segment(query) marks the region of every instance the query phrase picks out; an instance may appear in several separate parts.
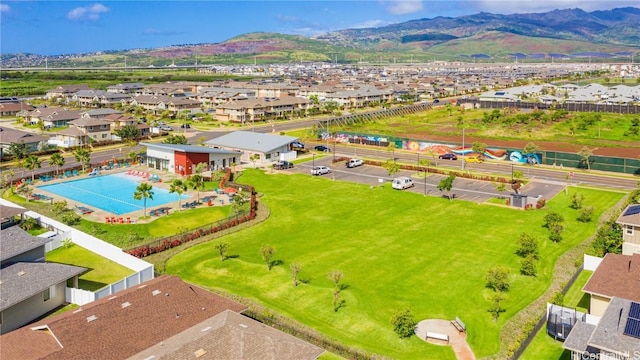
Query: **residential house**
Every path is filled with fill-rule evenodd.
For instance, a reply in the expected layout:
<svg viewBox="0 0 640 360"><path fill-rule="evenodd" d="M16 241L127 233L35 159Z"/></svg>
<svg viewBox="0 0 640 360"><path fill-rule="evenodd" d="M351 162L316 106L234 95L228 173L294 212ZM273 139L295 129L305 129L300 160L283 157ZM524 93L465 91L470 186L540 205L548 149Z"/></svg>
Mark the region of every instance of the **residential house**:
<svg viewBox="0 0 640 360"><path fill-rule="evenodd" d="M141 285L119 292L116 296L100 299L77 309L45 319L1 337L0 358L25 360L46 359L178 359L202 358L259 360L263 359L302 360L316 359L324 350L239 314L246 307L194 285L183 282L179 277L164 275L148 281Z"/></svg>
<svg viewBox="0 0 640 360"><path fill-rule="evenodd" d="M48 141L49 137L33 133L0 126L0 158L3 158L7 149L14 143L19 144L25 144L29 153L30 152L37 151L40 143Z"/></svg>
<svg viewBox="0 0 640 360"><path fill-rule="evenodd" d="M121 129L126 126L135 125L138 130L139 136L147 136L151 134L151 126L145 123L138 123L137 119L127 115L121 114L109 114L101 119L110 122L110 128L111 132Z"/></svg>
<svg viewBox="0 0 640 360"><path fill-rule="evenodd" d="M69 122L70 127L57 132L53 140L59 147L67 147L80 146L96 142L111 140L111 133L110 122L102 119L97 119L89 117L81 117Z"/></svg>
<svg viewBox="0 0 640 360"><path fill-rule="evenodd" d="M78 283L78 277L88 269L69 265L45 262L45 245L50 239L32 236L18 226L14 225L0 230L0 295L0 334L4 334L19 328L66 303L66 291L67 281L71 280L76 288ZM1 358L13 358L2 355ZM2 206L3 211L8 207Z"/></svg>
<svg viewBox="0 0 640 360"><path fill-rule="evenodd" d="M0 116L24 116L25 112L31 111L36 108L32 106L23 102L17 101L19 102L4 102L0 103Z"/></svg>
<svg viewBox="0 0 640 360"><path fill-rule="evenodd" d="M141 143L141 145L146 146L147 150L146 157L146 162L149 167L159 170L167 170L182 175L190 175L194 173L195 166L200 163L205 163L207 166L207 171L221 169L232 166L232 164L239 163L242 153L236 150L229 150L202 146L175 144L153 143Z"/></svg>
<svg viewBox="0 0 640 360"><path fill-rule="evenodd" d="M62 127L68 126L69 122L80 117L84 110L67 110L66 108L56 107L49 107L47 108L36 108L35 110L28 112L25 117L26 121L32 124L35 124L42 120L45 127L49 128Z"/></svg>
<svg viewBox="0 0 640 360"><path fill-rule="evenodd" d="M103 108L105 109L93 109L81 112L81 116L86 117L90 117L98 119L102 119L109 115L115 115L122 114L122 111L117 110L108 108Z"/></svg>
<svg viewBox="0 0 640 360"><path fill-rule="evenodd" d="M613 297L596 326L585 322L577 322L563 344L563 348L571 351L571 360L594 359L621 360L639 359L640 354L640 303L619 297Z"/></svg>
<svg viewBox="0 0 640 360"><path fill-rule="evenodd" d="M627 255L636 254L640 254L640 204L629 204L615 222L622 227L623 246L622 244L622 254Z"/></svg>
<svg viewBox="0 0 640 360"><path fill-rule="evenodd" d="M310 100L298 97L283 97L279 98L264 98L234 101L226 104L222 104L216 107L216 120L223 121L243 123L241 124L258 121L263 121L268 118L282 118L288 116L292 116L297 113L303 113L307 111L312 103Z"/></svg>
<svg viewBox="0 0 640 360"><path fill-rule="evenodd" d="M280 160L281 156L286 156L288 159L295 158L296 153L292 148L292 144L299 139L295 137L244 131L236 131L205 142L205 145L210 147L242 152L241 161L245 163L254 162L257 164L262 164L269 163ZM256 159L250 159L255 155L259 157Z"/></svg>
<svg viewBox="0 0 640 360"><path fill-rule="evenodd" d="M640 302L640 265L640 254L626 255L610 253L605 255L602 261L583 288L583 292L590 294L590 304L589 311L591 315L598 316L602 316L605 312L612 298L617 297L633 301Z"/></svg>
<svg viewBox="0 0 640 360"><path fill-rule="evenodd" d="M88 108L92 108L99 107L100 103L98 98L107 92L103 90L90 89L88 90L81 90L75 93L71 96L71 100L77 103L81 107Z"/></svg>
<svg viewBox="0 0 640 360"><path fill-rule="evenodd" d="M201 112L201 103L197 100L169 96L149 95L139 95L132 99L131 105L140 106L146 110L155 114L159 114L166 110L170 112L172 116L176 116L183 111L187 111L191 114L193 114Z"/></svg>
<svg viewBox="0 0 640 360"><path fill-rule="evenodd" d="M335 102L339 104L339 106L346 108L362 108L367 106L372 103L376 103L391 102L394 97L394 93L392 89L387 90L385 89L381 90L374 88L360 88L356 90L351 90L341 91L331 94L326 94L325 101L330 102Z"/></svg>
<svg viewBox="0 0 640 360"><path fill-rule="evenodd" d="M24 214L27 210L25 208L0 204L0 210L1 230L18 224L22 222L24 218ZM18 220L18 216L21 218Z"/></svg>
<svg viewBox="0 0 640 360"><path fill-rule="evenodd" d="M73 84L69 85L60 85L53 89L48 90L44 98L51 101L57 99L58 102L65 103L69 102L74 94L79 91L84 90L90 90L89 86L85 84Z"/></svg>
<svg viewBox="0 0 640 360"><path fill-rule="evenodd" d="M144 84L142 83L119 83L121 84L112 85L107 87L107 92L111 93L122 94L134 94L139 91L140 91L144 88Z"/></svg>

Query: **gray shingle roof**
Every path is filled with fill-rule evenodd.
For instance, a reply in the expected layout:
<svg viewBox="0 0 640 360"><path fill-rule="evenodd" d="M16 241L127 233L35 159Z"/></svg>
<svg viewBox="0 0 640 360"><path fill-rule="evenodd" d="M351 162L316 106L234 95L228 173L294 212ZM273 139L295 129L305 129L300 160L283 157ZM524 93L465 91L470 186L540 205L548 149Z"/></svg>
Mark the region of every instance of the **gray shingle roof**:
<svg viewBox="0 0 640 360"><path fill-rule="evenodd" d="M17 215L25 213L27 210L24 208L16 206L7 206L9 205L0 204L0 219L4 219L16 216Z"/></svg>
<svg viewBox="0 0 640 360"><path fill-rule="evenodd" d="M205 142L206 145L246 150L267 153L296 141L298 138L294 137L259 133L244 131L236 131Z"/></svg>
<svg viewBox="0 0 640 360"><path fill-rule="evenodd" d="M8 308L41 292L54 285L64 282L69 279L86 271L88 269L69 265L52 263L40 263L20 262L6 267L0 270L0 311Z"/></svg>
<svg viewBox="0 0 640 360"><path fill-rule="evenodd" d="M196 352L210 354L218 359L229 359L262 360L266 359L281 360L294 360L315 359L325 351L316 346L239 314L229 310L227 310L129 358L129 360L140 360L152 358L167 360L179 360L196 358Z"/></svg>
<svg viewBox="0 0 640 360"><path fill-rule="evenodd" d="M588 346L588 342L596 326L584 322L578 321L572 329L570 333L564 341L563 348L573 351L581 353L587 350Z"/></svg>
<svg viewBox="0 0 640 360"><path fill-rule="evenodd" d="M627 352L631 354L640 354L640 339L623 334L628 317L631 301L620 298L613 298L604 313L591 337L589 344L600 349L607 350L613 352Z"/></svg>
<svg viewBox="0 0 640 360"><path fill-rule="evenodd" d="M13 226L8 228L7 228L0 231L0 262L28 251L43 246L51 239L36 237L29 234L18 226Z"/></svg>
<svg viewBox="0 0 640 360"><path fill-rule="evenodd" d="M173 144L153 143L140 143L140 145L146 146L149 148L154 148L168 150L183 152L196 153L222 154L235 155L241 154L237 151L226 150L210 148L211 147L192 145Z"/></svg>

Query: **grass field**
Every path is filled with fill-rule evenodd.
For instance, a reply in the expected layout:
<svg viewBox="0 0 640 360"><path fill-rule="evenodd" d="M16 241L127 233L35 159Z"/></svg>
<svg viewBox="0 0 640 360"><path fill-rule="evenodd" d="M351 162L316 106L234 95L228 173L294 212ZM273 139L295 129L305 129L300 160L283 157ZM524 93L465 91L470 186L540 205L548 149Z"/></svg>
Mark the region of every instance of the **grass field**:
<svg viewBox="0 0 640 360"><path fill-rule="evenodd" d="M270 219L249 229L224 237L231 247L227 253L233 257L221 263L214 248L215 242L200 244L184 251L168 261L167 272L178 274L186 281L224 290L255 300L348 345L395 358L431 358L454 359L451 348L430 345L415 337L401 341L393 331L389 321L394 310L410 307L417 321L429 318L451 319L458 315L467 325L469 341L477 357L489 356L499 350L499 331L505 320L543 293L550 283L552 267L559 255L594 232L596 223L577 223L577 211L569 208L569 198L563 193L552 199L543 211L523 211L431 197L424 197L413 193L391 191L389 184L373 188L366 186L301 175L271 175L250 168L237 181L253 185L263 195L260 201L271 209ZM485 271L496 264L510 268L511 287L503 306L506 310L495 323L488 312L490 291L485 286ZM520 259L516 254L518 236L523 232L533 234L539 239L541 256L537 277L519 276ZM598 208L594 218L617 202L624 194L588 189L572 188L570 192L579 191L585 196L585 204ZM562 243L552 243L547 239L548 231L542 227L544 215L551 209L562 213L566 220ZM345 306L333 312L333 285L326 275L333 270L342 271L345 288L341 293ZM266 243L277 249L274 258L278 265L268 272L259 250ZM303 266L300 274L303 284L293 288L290 266L294 261Z"/></svg>
<svg viewBox="0 0 640 360"><path fill-rule="evenodd" d="M68 248L61 247L46 254L46 261L66 264L88 268L91 270L80 276L79 281L79 288L91 291L95 291L107 285L120 280L134 273L135 272L112 261L98 255L78 245L74 245Z"/></svg>
<svg viewBox="0 0 640 360"><path fill-rule="evenodd" d="M562 342L555 340L547 334L546 330L543 326L531 343L527 348L520 358L520 360L537 360L541 359L552 360L570 360L570 351L565 351L562 347ZM583 270L565 296L564 302L564 306L576 308L578 311L585 312L588 310L588 296L583 293L582 289L590 277L593 272Z"/></svg>

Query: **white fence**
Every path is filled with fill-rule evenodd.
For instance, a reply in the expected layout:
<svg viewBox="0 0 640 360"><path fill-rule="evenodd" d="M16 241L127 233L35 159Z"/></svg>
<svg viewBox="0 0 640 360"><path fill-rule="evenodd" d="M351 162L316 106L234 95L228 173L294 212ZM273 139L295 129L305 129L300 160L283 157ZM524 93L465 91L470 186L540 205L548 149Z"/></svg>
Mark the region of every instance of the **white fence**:
<svg viewBox="0 0 640 360"><path fill-rule="evenodd" d="M62 241L69 238L73 243L132 270L136 273L94 292L79 289L67 288L66 295L67 302L82 305L139 284L154 278L154 268L152 264L128 254L124 252L119 248L64 224L55 220L31 211L26 211L25 216L36 219L43 226L56 231L58 235L45 245L46 253L63 245ZM0 198L0 204L16 207L21 207L17 205Z"/></svg>
<svg viewBox="0 0 640 360"><path fill-rule="evenodd" d="M583 268L584 270L595 271L600 264L602 262L603 258L593 256L585 254L584 257L584 264Z"/></svg>

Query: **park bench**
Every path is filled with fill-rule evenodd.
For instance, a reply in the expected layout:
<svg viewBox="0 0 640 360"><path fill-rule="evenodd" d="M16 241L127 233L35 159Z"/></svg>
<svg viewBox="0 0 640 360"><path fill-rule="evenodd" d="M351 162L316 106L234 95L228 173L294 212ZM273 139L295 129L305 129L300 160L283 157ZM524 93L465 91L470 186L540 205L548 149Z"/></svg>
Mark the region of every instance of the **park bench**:
<svg viewBox="0 0 640 360"><path fill-rule="evenodd" d="M451 320L451 323L460 333L465 332L466 332L466 325L458 318L460 317L457 317L453 320Z"/></svg>
<svg viewBox="0 0 640 360"><path fill-rule="evenodd" d="M426 339L433 339L445 341L448 343L449 341L449 336L445 334L438 333L426 331Z"/></svg>

